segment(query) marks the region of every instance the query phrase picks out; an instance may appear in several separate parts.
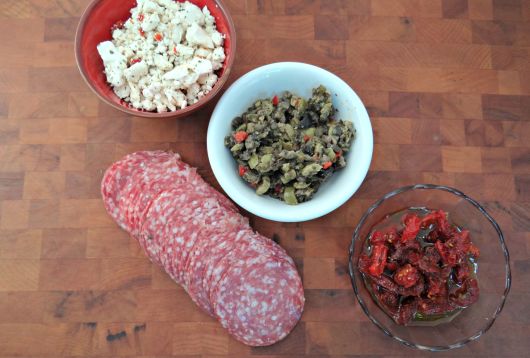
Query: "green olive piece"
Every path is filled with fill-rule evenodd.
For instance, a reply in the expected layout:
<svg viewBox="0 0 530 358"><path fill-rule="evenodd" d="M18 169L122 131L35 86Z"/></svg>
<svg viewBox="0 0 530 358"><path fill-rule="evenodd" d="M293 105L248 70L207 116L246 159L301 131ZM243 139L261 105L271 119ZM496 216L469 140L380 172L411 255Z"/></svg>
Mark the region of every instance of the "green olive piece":
<svg viewBox="0 0 530 358"><path fill-rule="evenodd" d="M242 150L244 146L242 143L238 143L236 144L230 148L230 150L233 154L234 153L238 152Z"/></svg>
<svg viewBox="0 0 530 358"><path fill-rule="evenodd" d="M314 136L315 134L316 128L314 127L309 127L311 128L307 128L304 132L304 134L310 136Z"/></svg>
<svg viewBox="0 0 530 358"><path fill-rule="evenodd" d="M289 124L285 124L284 131L285 129L285 132L290 139L294 138L295 133L293 127Z"/></svg>
<svg viewBox="0 0 530 358"><path fill-rule="evenodd" d="M329 147L327 147L325 152L328 157L329 157L331 161L332 160L334 159L336 155L333 149Z"/></svg>
<svg viewBox="0 0 530 358"><path fill-rule="evenodd" d="M255 169L259 162L259 158L257 154L252 154L248 162L248 164L251 169Z"/></svg>
<svg viewBox="0 0 530 358"><path fill-rule="evenodd" d="M319 155L317 156L321 156L323 151L323 146L319 141L315 146L314 150L314 154Z"/></svg>
<svg viewBox="0 0 530 358"><path fill-rule="evenodd" d="M286 187L284 191L284 195L283 197L285 202L290 205L294 205L298 204L298 202L295 195L295 191L294 187Z"/></svg>
<svg viewBox="0 0 530 358"><path fill-rule="evenodd" d="M272 154L265 154L260 158L260 162L256 167L257 170L262 173L266 172L271 170L272 164L272 158L273 160Z"/></svg>
<svg viewBox="0 0 530 358"><path fill-rule="evenodd" d="M282 176L281 179L280 179L283 184L287 184L288 183L296 178L296 171L293 169L291 169Z"/></svg>
<svg viewBox="0 0 530 358"><path fill-rule="evenodd" d="M318 173L322 168L322 166L318 164L314 163L312 163L310 164L305 166L302 170L301 174L306 177L310 177Z"/></svg>
<svg viewBox="0 0 530 358"><path fill-rule="evenodd" d="M295 189L304 189L308 187L309 187L310 184L307 182L295 182L293 185Z"/></svg>
<svg viewBox="0 0 530 358"><path fill-rule="evenodd" d="M270 180L268 176L264 176L263 178L262 176L262 180L260 184L257 188L256 190L256 194L261 195L265 194L269 189L270 187Z"/></svg>

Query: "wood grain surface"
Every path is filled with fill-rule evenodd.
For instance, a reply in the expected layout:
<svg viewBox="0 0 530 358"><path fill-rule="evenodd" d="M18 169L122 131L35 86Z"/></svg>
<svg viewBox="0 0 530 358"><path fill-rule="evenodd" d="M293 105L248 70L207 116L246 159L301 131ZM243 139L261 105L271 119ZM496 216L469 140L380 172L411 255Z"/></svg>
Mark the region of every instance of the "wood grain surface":
<svg viewBox="0 0 530 358"><path fill-rule="evenodd" d="M458 350L436 356L525 356L530 349L530 52L530 0L226 0L236 23L238 40L237 56L230 82L259 65L285 60L310 62L337 73L357 91L368 108L374 129L375 150L371 169L362 187L345 205L323 218L302 224L283 224L251 217L255 229L278 240L296 260L304 280L307 302L303 319L287 339L269 348L252 349L235 342L217 323L199 311L184 292L146 258L138 245L114 224L103 208L98 189L104 168L123 155L136 150L169 149L177 151L219 189L207 160L205 141L208 120L214 104L184 120L151 120L125 116L99 101L82 80L75 65L73 43L76 26L88 0L0 0L0 357L175 356L197 357L284 356L417 356L426 354L403 346L380 333L362 312L354 298L346 268L347 250L352 232L363 211L381 195L404 184L427 182L454 186L482 202L503 227L512 258L513 286L505 309L493 328L480 340Z"/></svg>

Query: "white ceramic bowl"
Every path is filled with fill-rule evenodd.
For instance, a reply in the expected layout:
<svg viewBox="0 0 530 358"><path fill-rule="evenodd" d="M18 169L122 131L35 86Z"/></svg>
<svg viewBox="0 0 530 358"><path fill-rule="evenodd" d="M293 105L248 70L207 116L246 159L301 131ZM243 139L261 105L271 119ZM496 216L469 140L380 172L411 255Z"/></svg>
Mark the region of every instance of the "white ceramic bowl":
<svg viewBox="0 0 530 358"><path fill-rule="evenodd" d="M246 210L260 217L281 222L300 222L320 217L336 209L349 199L360 186L366 175L370 165L373 149L373 135L369 116L361 100L348 84L335 75L321 68L308 64L292 62L281 62L260 67L251 71L240 78L227 90L217 104L210 121L207 136L207 148L209 160L215 176L221 186L231 199ZM239 177L237 164L228 149L224 147L224 137L230 134L232 119L245 112L254 101L260 98L268 98L287 90L304 97L310 97L312 89L322 84L331 92L334 105L338 110L335 118L353 121L356 134L350 152L346 154L347 166L333 174L320 188L310 201L293 206L267 196L258 196L253 189Z"/></svg>

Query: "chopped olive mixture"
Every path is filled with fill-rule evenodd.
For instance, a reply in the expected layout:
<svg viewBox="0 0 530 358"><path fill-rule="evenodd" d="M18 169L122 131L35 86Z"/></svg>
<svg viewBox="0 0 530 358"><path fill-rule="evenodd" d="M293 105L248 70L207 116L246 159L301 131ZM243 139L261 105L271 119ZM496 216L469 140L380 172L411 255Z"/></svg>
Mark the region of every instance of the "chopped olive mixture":
<svg viewBox="0 0 530 358"><path fill-rule="evenodd" d="M289 92L284 92L282 96L257 100L245 113L233 119L231 134L225 138L224 144L229 149L239 165L239 175L255 189L258 195L268 195L293 205L310 200L323 182L331 176L333 172L346 166L345 154L350 149L355 133L352 122L333 119L335 112L329 91L322 85L312 90L312 98L306 99Z"/></svg>
<svg viewBox="0 0 530 358"><path fill-rule="evenodd" d="M405 325L413 321L433 321L446 318L458 313L464 308L476 302L479 296L478 282L475 275L477 267L476 261L479 255L479 249L472 244L469 232L449 223L446 212L440 210L432 211L422 214L416 210L408 210L405 215L395 214L402 217L401 224L395 225L381 225L370 234L365 246L365 250L359 259L358 267L364 278L366 284L374 299L381 307L396 323Z"/></svg>

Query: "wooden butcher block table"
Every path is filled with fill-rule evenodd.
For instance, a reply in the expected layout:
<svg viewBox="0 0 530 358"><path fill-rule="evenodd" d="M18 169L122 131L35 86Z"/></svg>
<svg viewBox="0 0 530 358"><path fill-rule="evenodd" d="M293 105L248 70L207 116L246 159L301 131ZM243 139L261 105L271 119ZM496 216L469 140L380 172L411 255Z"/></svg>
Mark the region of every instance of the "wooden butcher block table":
<svg viewBox="0 0 530 358"><path fill-rule="evenodd" d="M266 348L251 348L234 341L219 324L200 311L181 288L148 260L136 242L113 222L104 209L98 188L104 171L112 162L135 150L170 149L180 153L185 161L197 167L206 180L219 189L208 162L205 143L208 120L215 103L183 120L152 120L125 116L97 99L82 80L75 65L73 41L78 20L89 0L0 0L0 357L49 357L141 357L184 356L188 357L293 356L415 356L427 354L401 345L379 331L367 318L355 300L347 271L347 250L354 228L366 208L385 193L402 185L425 182L454 186L480 201L502 226L511 255L514 282L506 306L497 322L484 337L458 350L437 355L524 356L530 349L530 0L225 0L235 20L238 39L236 61L228 84L255 67L277 61L305 61L331 70L350 84L367 106L374 130L375 148L371 170L359 191L346 204L323 218L299 224L283 224L250 216L254 228L278 241L294 257L303 278L307 303L301 322L283 342Z"/></svg>

